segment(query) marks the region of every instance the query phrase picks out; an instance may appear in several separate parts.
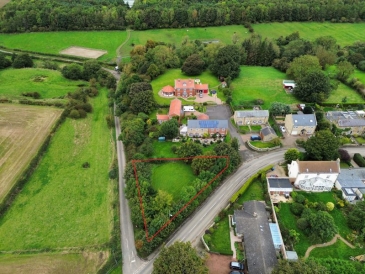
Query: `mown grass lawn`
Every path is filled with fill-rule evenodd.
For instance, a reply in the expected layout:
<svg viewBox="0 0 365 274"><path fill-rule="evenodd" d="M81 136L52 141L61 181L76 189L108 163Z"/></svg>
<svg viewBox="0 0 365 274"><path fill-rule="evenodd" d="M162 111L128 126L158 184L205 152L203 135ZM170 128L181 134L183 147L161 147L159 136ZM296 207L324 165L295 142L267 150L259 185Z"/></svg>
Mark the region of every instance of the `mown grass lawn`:
<svg viewBox="0 0 365 274"><path fill-rule="evenodd" d="M364 40L363 31L365 27L365 23L358 23L354 24L348 23L335 23L325 22L321 23L317 22L284 22L282 23L276 23L254 24L252 25L256 33L260 34L263 37L267 37L272 39L276 39L280 36L284 37L294 32L298 31L301 38L312 41L319 37L324 36L331 36L336 38L338 44L342 46L350 45L356 41Z"/></svg>
<svg viewBox="0 0 365 274"><path fill-rule="evenodd" d="M178 156L172 152L171 147L175 145L176 147L180 146L180 144L178 143L174 143L169 141L163 142L159 142L158 140L154 140L153 143L153 158L175 158Z"/></svg>
<svg viewBox="0 0 365 274"><path fill-rule="evenodd" d="M192 168L187 164L182 161L171 161L154 166L152 176L152 185L154 189L159 190L163 190L171 194L175 199L179 198L181 190L184 186L192 185L193 180L197 177L193 173Z"/></svg>
<svg viewBox="0 0 365 274"><path fill-rule="evenodd" d="M259 181L257 180L253 182L252 183L244 193L237 199L236 203L242 205L243 205L244 202L252 200L263 201L264 199L264 191L262 185L263 184Z"/></svg>
<svg viewBox="0 0 365 274"><path fill-rule="evenodd" d="M52 98L65 95L69 92L73 92L77 89L79 85L88 84L84 81L74 81L66 79L62 76L61 72L52 70L36 68L12 69L0 70L0 94L9 98L19 98L23 92L38 92L41 96L41 98Z"/></svg>
<svg viewBox="0 0 365 274"><path fill-rule="evenodd" d="M291 94L287 94L283 88L282 81L286 78L286 74L279 71L272 67L255 67L241 66L241 71L239 77L233 80L232 84L233 88L233 93L232 97L234 105L241 105L245 102L260 99L264 100L264 104L261 109L269 109L272 102L282 102L288 104L295 104L300 102Z"/></svg>
<svg viewBox="0 0 365 274"><path fill-rule="evenodd" d="M255 141L250 141L251 145L252 145L258 148L271 148L276 146L278 145L271 143L273 142L269 142Z"/></svg>
<svg viewBox="0 0 365 274"><path fill-rule="evenodd" d="M190 78L195 79L200 79L201 83L206 83L209 85L209 89L213 89L218 87L219 83L218 79L212 74L208 71L203 72L200 76L190 77L183 74L180 69L169 69L162 75L152 81L151 83L156 101L160 104L169 104L174 97L166 98L161 97L157 94L163 87L169 85L174 87L174 79L186 79ZM192 103L187 100L182 99L184 105L188 105ZM223 95L218 94L218 96L220 99ZM213 97L211 101L214 101Z"/></svg>
<svg viewBox="0 0 365 274"><path fill-rule="evenodd" d="M353 77L355 77L359 79L364 85L365 83L365 72L361 71L357 69L356 69L353 75Z"/></svg>
<svg viewBox="0 0 365 274"><path fill-rule="evenodd" d="M6 34L0 34L0 45L12 49L19 49L44 53L59 54L60 51L72 46L76 46L102 50L106 50L108 52L99 58L99 60L110 61L116 57L116 49L126 40L127 36L126 31L77 31L63 32L40 32L28 33Z"/></svg>
<svg viewBox="0 0 365 274"><path fill-rule="evenodd" d="M347 246L346 244L339 240L337 240L337 242L331 246L316 248L312 250L309 257L316 258L334 258L348 260L352 256L356 256L364 254L364 249L358 248L353 249Z"/></svg>
<svg viewBox="0 0 365 274"><path fill-rule="evenodd" d="M365 144L365 139L364 138L360 136L361 137L357 137L355 138L357 142L361 144Z"/></svg>
<svg viewBox="0 0 365 274"><path fill-rule="evenodd" d="M0 251L56 248L99 246L106 244L109 240L112 227L112 186L108 177L108 172L112 159L112 151L111 134L105 122L105 117L108 113L107 89L100 90L99 96L91 100L94 110L86 119L75 120L67 119L60 127L52 139L49 147L37 169L17 197L9 210L0 220ZM84 162L90 162L90 168L81 168Z"/></svg>
<svg viewBox="0 0 365 274"><path fill-rule="evenodd" d="M211 251L226 255L232 255L233 253L231 249L230 240L230 233L229 226L228 217L225 217L217 223L214 232L210 235L211 237L211 241L209 246L211 250Z"/></svg>
<svg viewBox="0 0 365 274"><path fill-rule="evenodd" d="M358 103L365 102L363 98L362 98L360 94L350 87L342 83L340 83L337 89L332 91L329 97L325 102L328 103L340 104L345 97L346 97L346 102L349 103Z"/></svg>

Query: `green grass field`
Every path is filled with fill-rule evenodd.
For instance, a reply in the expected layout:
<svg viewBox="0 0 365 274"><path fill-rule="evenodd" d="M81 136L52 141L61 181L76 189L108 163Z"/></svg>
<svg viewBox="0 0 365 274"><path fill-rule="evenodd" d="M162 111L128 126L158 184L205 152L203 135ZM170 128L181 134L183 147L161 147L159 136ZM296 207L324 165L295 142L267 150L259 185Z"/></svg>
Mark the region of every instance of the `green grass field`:
<svg viewBox="0 0 365 274"><path fill-rule="evenodd" d="M350 87L342 83L340 83L337 89L331 92L329 98L324 102L329 103L341 103L343 98L346 97L346 102L349 103L357 103L364 102L364 100L361 96L360 94Z"/></svg>
<svg viewBox="0 0 365 274"><path fill-rule="evenodd" d="M33 175L23 189L18 195L8 212L0 220L0 251L50 249L74 247L89 247L94 246L99 247L109 241L112 223L112 217L111 201L113 196L112 189L108 177L108 171L111 163L113 146L111 140L111 134L105 122L105 117L108 113L107 102L107 90L103 88L97 98L90 100L94 108L94 112L85 119L77 120L67 119L55 134L47 151ZM86 169L82 168L82 164L86 161L90 163L90 168Z"/></svg>
<svg viewBox="0 0 365 274"><path fill-rule="evenodd" d="M209 89L217 88L219 82L217 78L208 71L203 72L201 75L194 77L190 77L186 76L182 73L180 69L171 69L166 71L163 75L161 75L156 79L151 82L151 83L156 101L160 104L169 104L174 97L166 98L161 97L157 94L163 87L169 85L174 86L174 80L177 79L197 78L201 80L201 83L205 83L209 84ZM183 100L183 105L188 105L192 103L187 100ZM211 101L214 101L213 97Z"/></svg>
<svg viewBox="0 0 365 274"><path fill-rule="evenodd" d="M220 254L231 255L233 254L230 243L230 232L229 228L228 217L225 217L217 223L216 226L214 233L211 234L211 241L209 246L212 252L219 252Z"/></svg>
<svg viewBox="0 0 365 274"><path fill-rule="evenodd" d="M234 89L232 97L234 105L239 105L246 101L252 101L256 99L260 99L264 100L264 104L261 109L269 109L272 102L284 102L288 104L295 104L300 102L292 95L286 93L282 86L282 81L286 78L286 74L279 71L272 67L252 67L242 66L240 74L232 83Z"/></svg>
<svg viewBox="0 0 365 274"><path fill-rule="evenodd" d="M352 256L356 256L364 254L364 249L358 248L353 249L347 246L346 244L339 240L336 240L338 241L334 244L330 246L326 247L316 248L312 250L309 257L316 258L332 258L348 260Z"/></svg>
<svg viewBox="0 0 365 274"><path fill-rule="evenodd" d="M22 69L10 69L0 70L0 96L3 95L10 98L19 98L23 92L39 92L42 98L52 98L62 96L67 94L67 92L74 92L78 87L78 85L85 84L85 81L74 81L64 78L60 72L52 70L36 68L26 68Z"/></svg>
<svg viewBox="0 0 365 274"><path fill-rule="evenodd" d="M312 41L317 38L323 36L331 36L336 38L338 44L342 46L350 45L356 41L360 40L364 41L363 31L365 27L365 23L358 23L354 24L346 23L332 23L326 22L322 23L314 22L287 22L283 23L277 23L255 24L252 25L256 33L260 34L263 37L267 37L272 39L276 39L280 36L286 36L294 32L299 31L301 38Z"/></svg>
<svg viewBox="0 0 365 274"><path fill-rule="evenodd" d="M154 189L159 190L157 189L163 190L171 194L175 198L179 198L182 187L191 185L193 181L196 177L194 175L191 167L185 163L181 161L177 161L173 162L169 162L158 165L155 166L153 170L152 181L152 185Z"/></svg>
<svg viewBox="0 0 365 274"><path fill-rule="evenodd" d="M244 193L237 199L236 203L242 205L244 202L252 200L256 200L260 201L264 200L264 193L262 185L263 184L259 181L254 181Z"/></svg>
<svg viewBox="0 0 365 274"><path fill-rule="evenodd" d="M108 53L100 57L99 60L108 61L115 59L117 48L126 40L127 36L126 31L76 31L74 32L45 32L10 34L0 34L0 45L12 49L20 49L29 51L33 51L45 53L57 54L61 51L71 46L76 46L94 49L106 50Z"/></svg>
<svg viewBox="0 0 365 274"><path fill-rule="evenodd" d="M353 76L357 78L364 84L365 84L365 72L361 71L357 69L356 69L354 74Z"/></svg>

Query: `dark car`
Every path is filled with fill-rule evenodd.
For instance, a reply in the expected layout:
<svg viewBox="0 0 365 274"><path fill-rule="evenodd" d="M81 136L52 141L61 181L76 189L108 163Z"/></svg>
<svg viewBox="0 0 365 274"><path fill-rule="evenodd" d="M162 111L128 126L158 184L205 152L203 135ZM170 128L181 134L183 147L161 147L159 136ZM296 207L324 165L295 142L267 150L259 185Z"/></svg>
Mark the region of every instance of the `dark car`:
<svg viewBox="0 0 365 274"><path fill-rule="evenodd" d="M243 274L243 272L239 271L231 271L230 274Z"/></svg>
<svg viewBox="0 0 365 274"><path fill-rule="evenodd" d="M237 262L231 262L230 264L230 268L236 270L244 270L244 264Z"/></svg>

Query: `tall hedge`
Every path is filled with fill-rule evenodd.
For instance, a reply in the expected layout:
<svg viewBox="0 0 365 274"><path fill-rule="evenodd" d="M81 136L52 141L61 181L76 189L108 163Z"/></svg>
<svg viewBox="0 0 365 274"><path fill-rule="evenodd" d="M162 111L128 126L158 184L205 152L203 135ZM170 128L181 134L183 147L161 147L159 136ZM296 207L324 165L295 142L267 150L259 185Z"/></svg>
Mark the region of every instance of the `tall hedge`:
<svg viewBox="0 0 365 274"><path fill-rule="evenodd" d="M365 167L365 161L362 155L358 153L355 153L353 159L358 166L361 167Z"/></svg>

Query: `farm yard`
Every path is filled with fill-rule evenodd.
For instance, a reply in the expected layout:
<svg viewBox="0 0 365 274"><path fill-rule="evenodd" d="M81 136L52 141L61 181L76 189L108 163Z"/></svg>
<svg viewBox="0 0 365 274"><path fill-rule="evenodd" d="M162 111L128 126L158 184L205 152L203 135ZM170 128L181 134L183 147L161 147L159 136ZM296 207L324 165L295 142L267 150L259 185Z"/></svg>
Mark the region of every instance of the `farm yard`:
<svg viewBox="0 0 365 274"><path fill-rule="evenodd" d="M20 99L22 92L38 92L42 98L53 98L66 95L69 92L74 92L79 86L87 83L80 80L76 81L65 79L59 71L38 68L10 69L0 70L0 98L3 96L10 99Z"/></svg>
<svg viewBox="0 0 365 274"><path fill-rule="evenodd" d="M51 130L54 124L61 114L63 110L54 108L20 105L6 104L0 104L0 203L9 191L35 155Z"/></svg>
<svg viewBox="0 0 365 274"><path fill-rule="evenodd" d="M0 251L30 250L34 252L47 249L65 251L72 249L78 251L91 247L95 250L103 250L110 239L113 214L111 204L114 198L112 186L109 182L108 173L113 158L113 141L112 136L105 122L105 117L108 113L106 89L99 91L99 96L91 100L94 110L86 119L76 120L67 119L60 127L53 137L49 146L38 167L13 203L11 207L2 217L0 221ZM82 168L84 162L89 162L90 168Z"/></svg>

